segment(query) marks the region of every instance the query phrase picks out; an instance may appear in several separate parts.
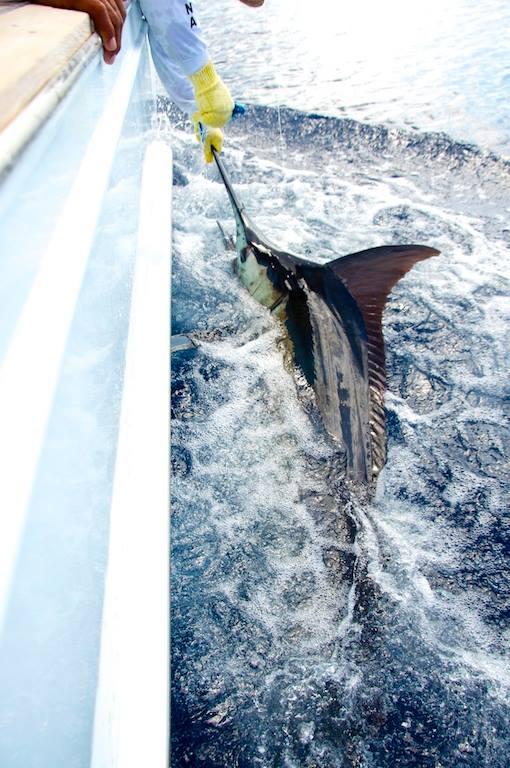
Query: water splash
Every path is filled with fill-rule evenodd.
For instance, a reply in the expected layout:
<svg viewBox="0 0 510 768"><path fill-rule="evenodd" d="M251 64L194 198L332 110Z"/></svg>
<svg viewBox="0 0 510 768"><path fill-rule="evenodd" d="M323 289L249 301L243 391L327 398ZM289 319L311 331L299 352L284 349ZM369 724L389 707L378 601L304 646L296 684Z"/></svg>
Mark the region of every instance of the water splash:
<svg viewBox="0 0 510 768"><path fill-rule="evenodd" d="M231 215L223 189L212 174L188 170L187 185L176 189L176 328L214 328L213 339L175 363L173 391L174 483L173 562L174 764L342 766L505 765L508 746L509 683L505 670L508 618L505 509L510 439L506 401L508 282L504 264L509 248L502 211L508 208L509 165L496 157L437 135L420 134L257 107L233 130L226 160L239 193L259 226L284 247L320 261L382 242L422 240L443 250L443 258L417 268L394 292L385 317L390 395L387 399L390 452L374 504L352 492L345 482L341 454L326 438L310 404L283 365L276 326L233 278L230 261L216 238L215 217L228 228ZM177 162L190 164L190 138L178 133ZM287 160L280 162L277 140L281 126L288 146ZM245 130L257 155L246 151Z"/></svg>

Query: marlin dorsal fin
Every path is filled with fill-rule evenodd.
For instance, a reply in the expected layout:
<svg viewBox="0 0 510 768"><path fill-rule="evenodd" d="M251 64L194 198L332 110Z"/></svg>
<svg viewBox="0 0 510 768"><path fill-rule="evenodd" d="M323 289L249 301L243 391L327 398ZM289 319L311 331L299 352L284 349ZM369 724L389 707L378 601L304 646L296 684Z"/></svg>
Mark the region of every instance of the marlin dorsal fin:
<svg viewBox="0 0 510 768"><path fill-rule="evenodd" d="M356 302L361 312L366 327L369 386L370 396L370 426L373 470L376 475L383 466L386 458L384 402L384 395L386 379L384 342L382 330L382 314L390 292L397 282L418 262L440 254L436 249L417 245L401 245L377 247L345 256L331 262L327 265L342 281Z"/></svg>

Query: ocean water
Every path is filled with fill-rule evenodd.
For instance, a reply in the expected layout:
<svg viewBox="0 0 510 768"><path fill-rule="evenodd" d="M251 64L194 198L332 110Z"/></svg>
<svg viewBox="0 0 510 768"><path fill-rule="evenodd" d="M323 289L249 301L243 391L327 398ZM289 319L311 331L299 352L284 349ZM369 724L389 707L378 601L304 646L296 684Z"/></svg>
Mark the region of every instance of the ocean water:
<svg viewBox="0 0 510 768"><path fill-rule="evenodd" d="M423 130L444 131L457 140L471 142L510 156L510 66L509 53L510 7L506 0L433 0L419 4L398 0L383 3L376 0L362 0L348 5L329 0L315 4L302 0L266 0L263 10L248 9L236 0L219 0L213 4L197 4L199 15L214 61L231 86L236 98L274 106L284 105L307 111Z"/></svg>
<svg viewBox="0 0 510 768"><path fill-rule="evenodd" d="M236 189L259 228L282 247L320 262L373 245L415 241L441 249L441 256L419 265L394 289L386 310L388 459L373 498L346 482L341 451L325 434L315 410L283 363L279 326L237 281L215 221L233 233L233 220L226 194L214 168L204 168L191 131L171 113L167 123L175 154L174 203L173 332L194 332L199 348L172 356L172 766L307 768L481 767L508 768L510 750L510 665L509 401L510 231L509 99L510 54L504 41L510 18L508 3L459 0L417 8L396 1L385 8L365 1L339 10L329 1L312 10L302 2L270 2L256 11L222 0L198 11L214 56L238 98L249 103L247 114L228 129L224 157Z"/></svg>

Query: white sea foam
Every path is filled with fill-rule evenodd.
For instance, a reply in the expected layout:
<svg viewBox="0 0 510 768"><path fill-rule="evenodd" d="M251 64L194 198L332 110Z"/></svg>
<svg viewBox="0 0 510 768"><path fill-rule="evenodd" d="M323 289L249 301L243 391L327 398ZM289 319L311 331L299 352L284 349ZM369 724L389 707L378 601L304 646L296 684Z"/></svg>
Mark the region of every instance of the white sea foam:
<svg viewBox="0 0 510 768"><path fill-rule="evenodd" d="M481 686L487 685L495 707L506 702L510 686L503 662L508 640L501 628L502 596L486 571L499 567L500 555L479 550L503 519L505 454L509 444L502 398L508 354L504 330L490 325L507 316L501 242L493 237L492 223L472 208L460 214L445 190L433 188L419 177L377 177L375 169L331 168L322 175L297 167L281 167L273 152L258 162L233 141L227 164L241 179L234 185L260 229L284 247L320 262L359 248L398 240L424 242L442 249L443 256L420 265L394 290L385 317L390 395L386 399L390 425L389 455L373 504L337 493L341 475L332 444L304 410L278 341L282 329L240 288L230 270L230 256L214 243L213 209L200 198L204 194L219 206L222 224L231 220L228 204L211 181L193 178L177 195L182 204L176 228L177 258L204 290L221 294L221 310L211 316L228 330L202 345L187 375L192 405L179 422L178 433L191 457L192 473L174 481L180 543L194 553L196 615L187 618L201 642L210 644L207 657L194 645L188 653L190 697L209 702L215 696L199 693L212 682L222 690L221 704L210 708L209 722L218 726L235 717L232 696L241 708L253 699L264 733L276 717L288 744L308 745L319 764L336 766L324 736L324 710L342 706L344 714L364 701L371 717L409 691L426 711L456 711L464 690L488 708ZM260 765L271 765L274 745L261 737ZM205 216L198 236L186 217L194 210ZM402 713L406 733L415 733L416 721ZM288 745L284 764L302 764Z"/></svg>

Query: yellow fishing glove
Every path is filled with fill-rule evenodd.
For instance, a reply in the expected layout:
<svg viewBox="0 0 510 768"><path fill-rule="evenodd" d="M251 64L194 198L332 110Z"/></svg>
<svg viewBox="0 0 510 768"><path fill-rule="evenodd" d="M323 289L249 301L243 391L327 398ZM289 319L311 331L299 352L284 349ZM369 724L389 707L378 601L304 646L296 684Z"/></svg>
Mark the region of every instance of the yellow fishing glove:
<svg viewBox="0 0 510 768"><path fill-rule="evenodd" d="M219 153L221 153L223 145L223 132L218 128L214 128L208 127L204 138L203 147L204 156L207 163L211 163L213 160L212 147Z"/></svg>
<svg viewBox="0 0 510 768"><path fill-rule="evenodd" d="M193 115L193 121L217 128L223 127L231 119L234 106L234 102L228 89L216 72L212 62L208 62L205 66L189 77L195 91L195 99L198 109Z"/></svg>
<svg viewBox="0 0 510 768"><path fill-rule="evenodd" d="M194 123L195 135L198 141L202 143L204 156L206 162L210 164L213 160L212 147L219 153L221 153L223 145L223 133L219 128L203 127L203 131L200 130L200 123Z"/></svg>

